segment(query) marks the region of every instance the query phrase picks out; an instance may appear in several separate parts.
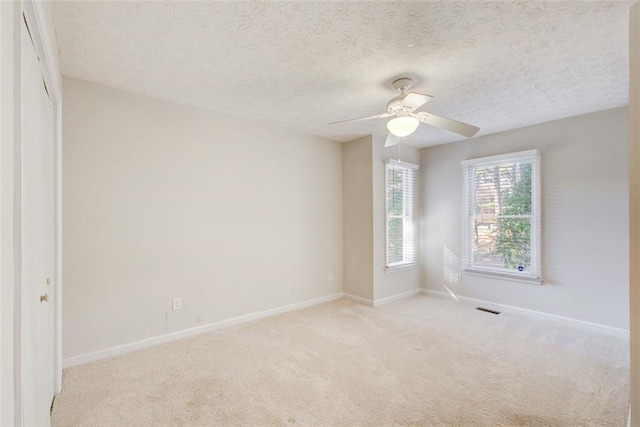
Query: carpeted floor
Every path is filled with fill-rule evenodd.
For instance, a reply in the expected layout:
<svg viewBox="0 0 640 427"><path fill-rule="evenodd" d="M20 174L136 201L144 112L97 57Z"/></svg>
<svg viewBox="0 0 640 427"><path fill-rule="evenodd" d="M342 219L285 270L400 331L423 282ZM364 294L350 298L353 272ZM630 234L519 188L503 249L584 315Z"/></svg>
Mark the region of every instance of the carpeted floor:
<svg viewBox="0 0 640 427"><path fill-rule="evenodd" d="M53 410L53 426L225 426L229 425L382 426L387 425L466 426L626 426L629 388L628 340L539 317L505 313L494 315L474 310L473 306L436 297L422 295L375 308L341 300L65 370L63 392L56 398Z"/></svg>

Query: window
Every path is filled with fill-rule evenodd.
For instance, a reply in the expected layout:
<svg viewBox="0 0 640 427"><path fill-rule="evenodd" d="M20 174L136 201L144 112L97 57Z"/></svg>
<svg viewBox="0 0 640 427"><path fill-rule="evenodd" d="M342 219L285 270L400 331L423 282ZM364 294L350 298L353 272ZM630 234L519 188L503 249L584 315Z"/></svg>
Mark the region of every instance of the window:
<svg viewBox="0 0 640 427"><path fill-rule="evenodd" d="M535 150L477 159L462 162L464 173L464 269L470 273L501 275L512 278L540 283L541 270L540 259L540 191L539 152Z"/></svg>
<svg viewBox="0 0 640 427"><path fill-rule="evenodd" d="M393 160L386 162L386 269L390 270L409 267L415 264L417 236L416 213L417 201L416 188L418 165Z"/></svg>

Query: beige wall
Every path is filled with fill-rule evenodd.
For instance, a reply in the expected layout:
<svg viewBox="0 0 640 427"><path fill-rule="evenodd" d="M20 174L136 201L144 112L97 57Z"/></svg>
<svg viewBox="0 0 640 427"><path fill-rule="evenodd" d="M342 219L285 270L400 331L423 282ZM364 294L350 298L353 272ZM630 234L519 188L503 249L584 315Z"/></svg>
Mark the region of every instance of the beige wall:
<svg viewBox="0 0 640 427"><path fill-rule="evenodd" d="M628 328L628 245L627 108L618 108L546 123L422 150L422 249L423 287L444 292L446 285L456 294L621 328ZM449 268L459 271L462 245L462 160L538 148L542 152L542 245L544 285L540 286L485 278L463 274L461 283L447 283L442 276Z"/></svg>
<svg viewBox="0 0 640 427"><path fill-rule="evenodd" d="M342 144L343 171L344 237L344 292L368 300L373 300L373 190L372 159L373 151L371 135Z"/></svg>
<svg viewBox="0 0 640 427"><path fill-rule="evenodd" d="M73 79L64 78L65 111L63 119L64 245L63 353L65 358L244 314L342 292L342 199L342 149L340 144L269 126L172 104ZM171 297L182 297L183 310L170 311Z"/></svg>
<svg viewBox="0 0 640 427"><path fill-rule="evenodd" d="M385 138L368 136L343 144L343 164L344 230L344 270L345 292L364 299L370 304L385 298L420 288L420 270L418 265L410 269L386 273L385 161L391 158L419 164L420 160L420 150L404 145L385 148Z"/></svg>
<svg viewBox="0 0 640 427"><path fill-rule="evenodd" d="M374 300L378 300L415 289L420 288L420 271L419 264L420 256L418 250L418 264L409 269L386 273L386 217L385 212L386 208L385 201L385 161L392 158L415 164L420 164L420 150L411 146L400 144L392 147L384 148L385 138L373 137L373 223L374 259L373 265L374 273ZM418 204L420 197L421 190L418 186Z"/></svg>

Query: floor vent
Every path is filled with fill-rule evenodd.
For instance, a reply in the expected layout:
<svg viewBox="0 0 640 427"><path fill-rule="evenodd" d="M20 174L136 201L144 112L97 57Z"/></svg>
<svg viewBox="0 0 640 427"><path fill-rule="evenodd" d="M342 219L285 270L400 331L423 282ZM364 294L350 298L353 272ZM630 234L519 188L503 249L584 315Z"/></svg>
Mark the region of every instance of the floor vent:
<svg viewBox="0 0 640 427"><path fill-rule="evenodd" d="M497 315L501 313L498 311L496 311L482 307L476 307L476 310L487 312L492 314L496 314Z"/></svg>

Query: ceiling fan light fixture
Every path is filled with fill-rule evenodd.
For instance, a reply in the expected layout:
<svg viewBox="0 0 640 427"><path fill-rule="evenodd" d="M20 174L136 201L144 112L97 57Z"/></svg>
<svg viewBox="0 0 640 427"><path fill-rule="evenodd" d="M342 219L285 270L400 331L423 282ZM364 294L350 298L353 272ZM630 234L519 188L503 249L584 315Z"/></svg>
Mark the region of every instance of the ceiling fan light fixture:
<svg viewBox="0 0 640 427"><path fill-rule="evenodd" d="M387 127L390 133L394 135L399 137L403 137L407 136L411 134L416 130L420 123L419 120L414 117L408 116L403 116L394 118L387 123Z"/></svg>

